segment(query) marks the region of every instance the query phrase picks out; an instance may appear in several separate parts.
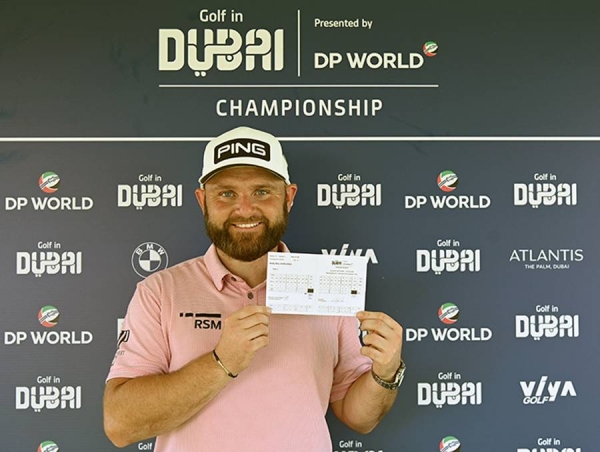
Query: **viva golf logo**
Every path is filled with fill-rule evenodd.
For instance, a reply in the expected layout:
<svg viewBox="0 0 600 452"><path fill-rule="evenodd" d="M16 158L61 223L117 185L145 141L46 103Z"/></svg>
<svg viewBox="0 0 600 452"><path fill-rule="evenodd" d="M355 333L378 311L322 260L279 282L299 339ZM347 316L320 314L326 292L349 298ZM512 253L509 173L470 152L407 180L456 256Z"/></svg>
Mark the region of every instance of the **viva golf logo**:
<svg viewBox="0 0 600 452"><path fill-rule="evenodd" d="M461 448L461 443L456 437L452 436L447 436L442 439L440 443L439 448L440 452L460 452Z"/></svg>
<svg viewBox="0 0 600 452"><path fill-rule="evenodd" d="M43 441L43 442L39 444L37 451L38 452L56 452L60 451L58 446L55 442L51 441Z"/></svg>

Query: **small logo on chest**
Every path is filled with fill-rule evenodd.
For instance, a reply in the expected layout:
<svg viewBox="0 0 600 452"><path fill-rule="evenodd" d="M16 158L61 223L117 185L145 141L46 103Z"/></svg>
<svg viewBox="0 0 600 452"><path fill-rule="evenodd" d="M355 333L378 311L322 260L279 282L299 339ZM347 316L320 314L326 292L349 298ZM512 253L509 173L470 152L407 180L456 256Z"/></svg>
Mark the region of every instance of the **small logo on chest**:
<svg viewBox="0 0 600 452"><path fill-rule="evenodd" d="M189 312L180 312L179 315L180 318L189 319L193 320L194 329L216 329L221 330L221 325L222 325L220 313L211 313Z"/></svg>

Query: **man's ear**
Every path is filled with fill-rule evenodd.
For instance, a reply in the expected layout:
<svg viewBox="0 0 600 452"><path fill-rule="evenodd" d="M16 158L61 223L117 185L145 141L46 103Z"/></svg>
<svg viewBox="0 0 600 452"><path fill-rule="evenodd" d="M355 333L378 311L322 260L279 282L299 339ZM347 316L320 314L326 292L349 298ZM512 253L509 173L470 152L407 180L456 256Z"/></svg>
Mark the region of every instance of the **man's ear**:
<svg viewBox="0 0 600 452"><path fill-rule="evenodd" d="M297 192L298 188L296 184L291 184L286 186L286 201L288 212L290 212L294 202L293 202Z"/></svg>
<svg viewBox="0 0 600 452"><path fill-rule="evenodd" d="M195 190L195 195L199 205L202 210L203 214L205 211L206 193L204 189L199 188Z"/></svg>

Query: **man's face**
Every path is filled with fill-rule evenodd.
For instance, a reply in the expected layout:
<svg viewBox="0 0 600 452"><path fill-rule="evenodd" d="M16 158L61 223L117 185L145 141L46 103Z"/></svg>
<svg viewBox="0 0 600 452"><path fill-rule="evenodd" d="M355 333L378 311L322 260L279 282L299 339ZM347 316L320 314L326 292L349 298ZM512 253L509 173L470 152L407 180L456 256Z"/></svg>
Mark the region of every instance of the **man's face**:
<svg viewBox="0 0 600 452"><path fill-rule="evenodd" d="M229 256L237 260L248 262L256 260L277 247L287 227L288 215L297 188L293 184L288 186L279 178L268 171L261 168L249 166L245 167L240 166L224 169L207 181L204 190L197 190L196 194L203 210L207 234L216 247Z"/></svg>

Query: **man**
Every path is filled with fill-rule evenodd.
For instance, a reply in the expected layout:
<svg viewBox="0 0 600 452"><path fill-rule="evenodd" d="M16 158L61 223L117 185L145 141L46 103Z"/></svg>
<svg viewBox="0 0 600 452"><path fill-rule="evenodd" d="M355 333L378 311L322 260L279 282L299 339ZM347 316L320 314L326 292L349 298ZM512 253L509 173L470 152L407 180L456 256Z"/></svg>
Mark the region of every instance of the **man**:
<svg viewBox="0 0 600 452"><path fill-rule="evenodd" d="M361 348L354 317L273 315L265 305L268 251L289 252L281 241L298 187L291 183L280 143L272 135L242 126L213 139L206 147L202 174L196 196L204 215L206 231L213 244L203 257L192 259L151 276L138 284L123 326L130 333L123 335L107 380L104 401L104 422L106 434L118 448L157 435L156 452L214 451L317 452L333 450L325 416L328 405L340 420L357 432L366 433L373 429L392 405L405 368L401 362L402 327L384 313L362 312L357 314L362 330L367 332Z"/></svg>

